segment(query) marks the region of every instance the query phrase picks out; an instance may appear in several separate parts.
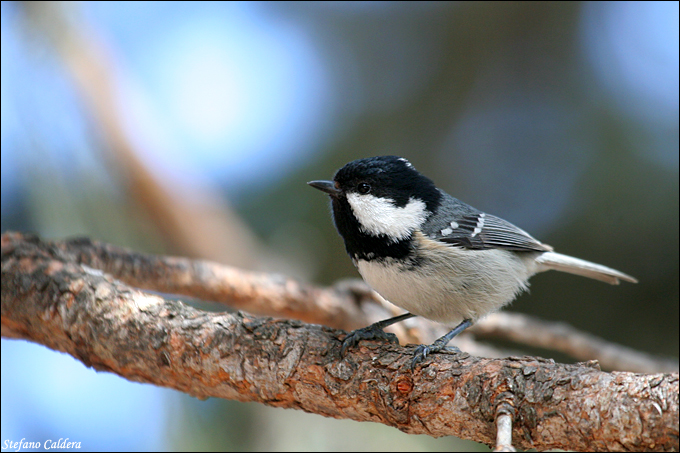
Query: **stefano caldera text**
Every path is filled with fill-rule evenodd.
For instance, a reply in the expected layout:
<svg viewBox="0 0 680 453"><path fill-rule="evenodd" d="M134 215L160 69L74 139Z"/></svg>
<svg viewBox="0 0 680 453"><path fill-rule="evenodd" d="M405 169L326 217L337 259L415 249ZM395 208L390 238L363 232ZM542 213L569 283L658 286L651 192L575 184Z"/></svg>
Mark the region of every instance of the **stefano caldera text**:
<svg viewBox="0 0 680 453"><path fill-rule="evenodd" d="M43 442L37 441L27 441L24 437L19 441L4 440L2 447L3 450L19 451L23 449L39 449L44 448L45 450L58 449L81 449L81 442L71 441L67 438L62 438L55 440L48 439Z"/></svg>

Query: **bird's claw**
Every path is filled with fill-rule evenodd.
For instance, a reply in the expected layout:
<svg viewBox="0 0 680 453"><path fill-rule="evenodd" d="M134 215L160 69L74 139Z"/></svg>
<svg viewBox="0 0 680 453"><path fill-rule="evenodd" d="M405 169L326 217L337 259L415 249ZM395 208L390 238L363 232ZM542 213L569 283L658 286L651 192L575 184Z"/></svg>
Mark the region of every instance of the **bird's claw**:
<svg viewBox="0 0 680 453"><path fill-rule="evenodd" d="M411 366L411 370L415 370L415 369L429 354L446 350L455 353L461 353L460 349L454 346L446 346L446 344L439 344L436 342L431 345L421 345L416 348L412 361Z"/></svg>
<svg viewBox="0 0 680 453"><path fill-rule="evenodd" d="M429 345L421 345L416 348L412 361L411 365L411 369L414 370L420 362L421 363L427 356L427 355L433 352Z"/></svg>
<svg viewBox="0 0 680 453"><path fill-rule="evenodd" d="M343 341L341 349L341 356L345 356L348 349L349 349L357 345L361 340L383 340L390 343L398 344L398 340L395 334L386 332L381 329L369 326L364 328L358 329L351 332L347 335Z"/></svg>

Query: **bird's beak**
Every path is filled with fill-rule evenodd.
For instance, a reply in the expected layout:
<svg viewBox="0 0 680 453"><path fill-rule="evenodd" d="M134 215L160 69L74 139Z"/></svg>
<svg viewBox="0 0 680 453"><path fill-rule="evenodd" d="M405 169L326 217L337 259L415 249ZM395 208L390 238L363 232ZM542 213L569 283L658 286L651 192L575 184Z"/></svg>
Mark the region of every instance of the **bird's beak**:
<svg viewBox="0 0 680 453"><path fill-rule="evenodd" d="M338 197L342 191L340 189L336 188L335 183L332 181L317 180L319 181L311 181L307 183L309 185L330 195L334 197Z"/></svg>

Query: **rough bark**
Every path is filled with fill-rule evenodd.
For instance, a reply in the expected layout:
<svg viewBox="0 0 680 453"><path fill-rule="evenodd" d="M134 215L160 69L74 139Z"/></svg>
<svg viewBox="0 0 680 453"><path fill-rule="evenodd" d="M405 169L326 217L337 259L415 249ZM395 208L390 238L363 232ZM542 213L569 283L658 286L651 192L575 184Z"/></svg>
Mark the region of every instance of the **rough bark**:
<svg viewBox="0 0 680 453"><path fill-rule="evenodd" d="M331 417L380 422L407 432L437 436L452 435L493 445L496 433L494 421L502 413L513 417L513 444L519 448L589 450L678 450L678 374L604 373L594 364L565 365L534 357L487 359L461 354L435 354L413 373L410 368L412 347L364 342L343 359L338 352L345 332L297 321L283 321L243 314L207 313L181 303L138 291L87 265L77 263L58 246L11 232L2 236L2 336L29 340L72 355L88 366L133 380L173 388L200 398L215 397L259 402L278 407L295 408Z"/></svg>

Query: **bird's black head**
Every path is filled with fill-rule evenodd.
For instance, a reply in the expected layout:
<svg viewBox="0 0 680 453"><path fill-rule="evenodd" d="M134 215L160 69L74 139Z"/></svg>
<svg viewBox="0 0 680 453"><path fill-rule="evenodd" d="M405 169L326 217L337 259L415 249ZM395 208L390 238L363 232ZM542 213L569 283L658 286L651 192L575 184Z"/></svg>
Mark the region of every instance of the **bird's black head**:
<svg viewBox="0 0 680 453"><path fill-rule="evenodd" d="M310 185L331 195L335 225L345 242L348 253L355 259L370 259L387 257L402 257L408 254L410 250L409 241L414 230L420 227L431 214L436 211L441 199L441 194L432 181L421 174L406 159L395 156L380 156L352 161L337 171L332 181L311 181Z"/></svg>
<svg viewBox="0 0 680 453"><path fill-rule="evenodd" d="M395 206L400 207L406 206L410 199L414 198L425 202L430 211L434 211L439 200L439 193L431 180L419 173L409 161L403 158L395 156L380 156L369 158L361 159L350 162L335 173L334 180L344 193L370 194L378 198L390 199Z"/></svg>

